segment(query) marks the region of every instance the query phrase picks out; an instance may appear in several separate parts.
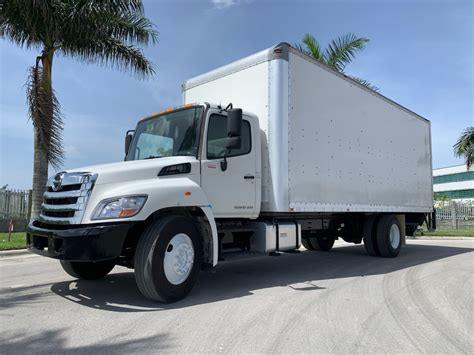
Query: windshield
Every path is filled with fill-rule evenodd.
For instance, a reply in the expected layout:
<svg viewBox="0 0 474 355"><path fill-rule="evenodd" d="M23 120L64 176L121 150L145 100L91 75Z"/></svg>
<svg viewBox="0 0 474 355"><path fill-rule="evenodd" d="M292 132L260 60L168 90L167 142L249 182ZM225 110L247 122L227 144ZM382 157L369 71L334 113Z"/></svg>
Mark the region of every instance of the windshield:
<svg viewBox="0 0 474 355"><path fill-rule="evenodd" d="M172 156L196 156L198 148L199 138L203 107L190 107L192 108L183 109L165 114L145 120L139 123L135 132L126 160L134 160L149 159Z"/></svg>

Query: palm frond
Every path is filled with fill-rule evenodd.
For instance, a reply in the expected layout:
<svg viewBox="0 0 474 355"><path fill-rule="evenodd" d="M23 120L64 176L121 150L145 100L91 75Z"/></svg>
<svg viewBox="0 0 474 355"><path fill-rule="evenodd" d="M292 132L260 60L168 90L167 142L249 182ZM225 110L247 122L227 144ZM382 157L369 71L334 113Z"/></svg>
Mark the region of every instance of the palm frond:
<svg viewBox="0 0 474 355"><path fill-rule="evenodd" d="M110 33L113 37L121 39L125 41L143 44L147 44L150 42L154 45L158 39L158 32L154 29L154 25L150 20L139 14L127 14L120 17L116 16L117 17L112 16L108 21L103 21L104 25L111 29Z"/></svg>
<svg viewBox="0 0 474 355"><path fill-rule="evenodd" d="M68 56L75 57L89 63L98 63L102 65L110 65L121 70L127 70L142 77L146 77L154 74L154 68L151 62L146 58L141 50L132 44L139 44L156 43L158 34L153 23L143 16L141 1L123 0L116 0L116 5L112 6L106 1L79 0L76 4L74 10L69 12L68 25L64 27L56 47L58 51ZM139 10L134 12L137 5Z"/></svg>
<svg viewBox="0 0 474 355"><path fill-rule="evenodd" d="M471 168L474 164L474 146L470 146L466 152L465 155L465 160L467 167L468 170L472 169Z"/></svg>
<svg viewBox="0 0 474 355"><path fill-rule="evenodd" d="M372 84L368 81L364 79L357 77L349 75L348 75L350 78L356 81L360 84L376 92L379 92L380 90L378 87Z"/></svg>
<svg viewBox="0 0 474 355"><path fill-rule="evenodd" d="M8 40L16 44L21 47L38 47L44 44L46 31L53 32L55 27L54 12L50 1L3 0L0 5L0 37Z"/></svg>
<svg viewBox="0 0 474 355"><path fill-rule="evenodd" d="M137 13L142 14L144 13L144 9L142 0L67 0L68 6L73 6L77 12L83 12L87 13L96 12L110 11L119 12L124 14L129 13Z"/></svg>
<svg viewBox="0 0 474 355"><path fill-rule="evenodd" d="M47 155L48 162L54 167L58 168L62 165L64 157L62 141L63 125L63 120L59 103L55 95L54 91L49 92L45 88L43 82L43 73L41 67L37 66L30 67L30 73L26 84L27 90L27 97L29 109L29 117L32 121L40 144Z"/></svg>
<svg viewBox="0 0 474 355"><path fill-rule="evenodd" d="M454 154L458 157L463 157L465 158L468 169L474 164L474 127L468 127L461 135L453 147L454 149Z"/></svg>
<svg viewBox="0 0 474 355"><path fill-rule="evenodd" d="M326 50L325 55L328 65L334 69L342 72L345 68L345 66L351 62L357 52L364 49L366 43L370 40L366 38L360 38L355 35L350 33L331 41Z"/></svg>
<svg viewBox="0 0 474 355"><path fill-rule="evenodd" d="M309 55L315 59L323 63L326 63L326 58L324 54L321 50L321 48L318 42L315 37L308 33L306 34L305 34L303 38L302 43L303 44L305 49L303 52Z"/></svg>
<svg viewBox="0 0 474 355"><path fill-rule="evenodd" d="M158 39L158 34L152 22L141 14L137 13L127 13L123 14L118 11L103 11L99 12L83 12L71 14L69 18L69 26L64 28L59 41L59 47L63 43L74 43L78 44L86 42L94 42L97 37L111 36L122 41L130 43L147 44L150 42L156 43Z"/></svg>
<svg viewBox="0 0 474 355"><path fill-rule="evenodd" d="M64 55L79 59L84 62L95 63L105 66L109 65L119 70L128 71L141 77L147 77L156 73L152 62L147 59L141 50L131 45L128 45L117 39L112 37L106 37L104 38L98 38L92 43L88 41L83 43L79 42L67 45L65 44L58 50Z"/></svg>
<svg viewBox="0 0 474 355"><path fill-rule="evenodd" d="M299 43L295 43L291 46L294 48L307 55L311 55L311 53L305 48L300 44Z"/></svg>

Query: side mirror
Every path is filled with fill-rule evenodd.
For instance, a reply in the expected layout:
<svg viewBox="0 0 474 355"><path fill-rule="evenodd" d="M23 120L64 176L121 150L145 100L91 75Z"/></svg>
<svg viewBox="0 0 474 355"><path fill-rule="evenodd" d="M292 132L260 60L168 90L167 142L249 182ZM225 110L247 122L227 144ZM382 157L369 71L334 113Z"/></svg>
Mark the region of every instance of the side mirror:
<svg viewBox="0 0 474 355"><path fill-rule="evenodd" d="M242 117L242 109L231 109L228 111L227 124L227 133L226 146L227 150L237 149L241 149L241 139Z"/></svg>
<svg viewBox="0 0 474 355"><path fill-rule="evenodd" d="M129 148L133 138L133 131L127 131L125 138L125 155L127 155L129 150Z"/></svg>
<svg viewBox="0 0 474 355"><path fill-rule="evenodd" d="M240 149L241 147L241 138L240 136L238 137L227 137L226 140L226 148L228 151L233 150Z"/></svg>

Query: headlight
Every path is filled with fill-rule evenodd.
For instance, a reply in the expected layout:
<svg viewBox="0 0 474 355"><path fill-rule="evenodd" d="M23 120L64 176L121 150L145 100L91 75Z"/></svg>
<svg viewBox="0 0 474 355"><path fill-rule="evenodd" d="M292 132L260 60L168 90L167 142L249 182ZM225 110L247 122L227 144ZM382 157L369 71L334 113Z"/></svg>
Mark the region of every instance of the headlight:
<svg viewBox="0 0 474 355"><path fill-rule="evenodd" d="M123 218L130 217L134 216L139 213L146 201L147 197L148 196L142 195L138 196L131 196L119 197L111 199L104 200L100 202L93 215L92 220L104 219Z"/></svg>

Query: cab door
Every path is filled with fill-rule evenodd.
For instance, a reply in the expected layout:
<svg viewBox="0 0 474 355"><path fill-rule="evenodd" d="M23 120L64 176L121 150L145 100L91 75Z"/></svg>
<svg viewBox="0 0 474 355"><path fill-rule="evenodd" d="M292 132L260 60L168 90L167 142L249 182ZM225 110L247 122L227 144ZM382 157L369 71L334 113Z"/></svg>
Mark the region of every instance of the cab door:
<svg viewBox="0 0 474 355"><path fill-rule="evenodd" d="M243 116L241 132L241 148L226 152L227 124L227 113L211 110L208 115L202 148L201 173L201 185L209 200L214 214L216 218L252 218L259 209L256 208L257 164L256 150L253 146L251 117ZM227 168L222 163L226 154Z"/></svg>

